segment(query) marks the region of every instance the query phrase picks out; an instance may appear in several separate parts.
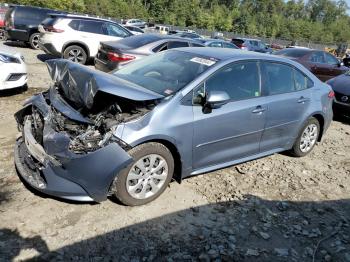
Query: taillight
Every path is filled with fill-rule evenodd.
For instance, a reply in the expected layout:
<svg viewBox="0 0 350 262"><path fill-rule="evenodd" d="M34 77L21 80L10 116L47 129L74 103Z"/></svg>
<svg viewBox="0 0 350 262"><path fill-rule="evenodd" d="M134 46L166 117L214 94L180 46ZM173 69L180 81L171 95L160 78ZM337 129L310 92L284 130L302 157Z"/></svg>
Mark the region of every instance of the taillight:
<svg viewBox="0 0 350 262"><path fill-rule="evenodd" d="M333 90L328 93L328 97L331 99L335 97L335 92Z"/></svg>
<svg viewBox="0 0 350 262"><path fill-rule="evenodd" d="M45 26L43 27L45 31L49 32L60 33L64 32L64 30L56 28L53 26Z"/></svg>
<svg viewBox="0 0 350 262"><path fill-rule="evenodd" d="M135 59L135 57L131 55L121 54L116 53L112 52L108 52L108 54L107 55L109 60L115 62L120 62L129 61Z"/></svg>

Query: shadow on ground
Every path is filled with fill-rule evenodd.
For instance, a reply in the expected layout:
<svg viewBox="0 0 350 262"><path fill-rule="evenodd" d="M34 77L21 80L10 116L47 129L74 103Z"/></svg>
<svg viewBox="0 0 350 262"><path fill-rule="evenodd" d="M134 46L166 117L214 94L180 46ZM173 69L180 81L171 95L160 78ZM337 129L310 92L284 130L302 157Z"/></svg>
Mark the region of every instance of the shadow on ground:
<svg viewBox="0 0 350 262"><path fill-rule="evenodd" d="M12 260L23 248L33 248L40 254L29 261L47 261L51 260L74 261L242 261L313 261L343 261L350 261L350 255L350 199L344 200L317 202L288 202L264 200L253 196L246 196L241 200L207 205L184 210L137 224L133 225L85 240L71 239L74 244L68 245L56 250L48 251L46 242L39 236L32 238L23 238L17 232L4 228L0 230L0 242L7 245L0 245L0 256L6 260Z"/></svg>
<svg viewBox="0 0 350 262"><path fill-rule="evenodd" d="M4 45L12 47L25 48L30 48L29 44L24 43L26 42L16 41L8 41L4 42Z"/></svg>
<svg viewBox="0 0 350 262"><path fill-rule="evenodd" d="M26 85L21 87L8 89L2 90L0 90L0 97L4 97L16 95L21 94L28 90L28 86Z"/></svg>

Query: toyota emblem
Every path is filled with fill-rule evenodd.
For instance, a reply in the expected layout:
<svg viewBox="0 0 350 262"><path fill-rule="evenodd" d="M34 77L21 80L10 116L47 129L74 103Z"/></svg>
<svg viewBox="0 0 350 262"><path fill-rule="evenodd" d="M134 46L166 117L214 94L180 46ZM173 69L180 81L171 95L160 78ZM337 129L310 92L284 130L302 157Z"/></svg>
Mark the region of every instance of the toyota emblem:
<svg viewBox="0 0 350 262"><path fill-rule="evenodd" d="M342 102L347 102L349 99L349 97L347 96L342 96L341 99Z"/></svg>

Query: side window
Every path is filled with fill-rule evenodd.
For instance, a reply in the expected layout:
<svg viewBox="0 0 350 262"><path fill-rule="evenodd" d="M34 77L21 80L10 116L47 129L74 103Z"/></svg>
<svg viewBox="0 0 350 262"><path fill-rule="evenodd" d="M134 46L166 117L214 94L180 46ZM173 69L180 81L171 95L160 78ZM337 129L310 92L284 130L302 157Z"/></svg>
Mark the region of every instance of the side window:
<svg viewBox="0 0 350 262"><path fill-rule="evenodd" d="M296 91L300 91L311 87L313 86L313 82L308 77L298 70L296 69L294 69L294 73L295 89Z"/></svg>
<svg viewBox="0 0 350 262"><path fill-rule="evenodd" d="M176 41L172 41L168 43L168 49L170 49L182 47L187 47L189 46L187 42Z"/></svg>
<svg viewBox="0 0 350 262"><path fill-rule="evenodd" d="M257 62L243 62L241 63L234 63L224 67L218 71L205 82L206 92L214 90L217 91L225 91L229 95L232 100L238 100L247 99L260 96L261 95L260 88L259 72Z"/></svg>
<svg viewBox="0 0 350 262"><path fill-rule="evenodd" d="M191 43L191 46L194 47L203 47L203 45L195 43Z"/></svg>
<svg viewBox="0 0 350 262"><path fill-rule="evenodd" d="M325 55L325 60L327 64L332 65L338 65L339 63L339 61L334 57L330 54L328 53L324 53Z"/></svg>
<svg viewBox="0 0 350 262"><path fill-rule="evenodd" d="M159 45L152 49L152 51L156 53L158 52L165 51L167 48L167 43L163 43Z"/></svg>
<svg viewBox="0 0 350 262"><path fill-rule="evenodd" d="M119 26L110 23L106 23L105 26L107 35L111 36L120 37L124 38L130 35L128 32Z"/></svg>
<svg viewBox="0 0 350 262"><path fill-rule="evenodd" d="M73 20L69 23L69 27L75 30L79 30L79 22L80 24L79 20Z"/></svg>
<svg viewBox="0 0 350 262"><path fill-rule="evenodd" d="M269 95L281 94L295 91L294 82L294 69L287 65L278 63L268 62L263 62L263 71L265 76L264 81L264 85L265 85Z"/></svg>
<svg viewBox="0 0 350 262"><path fill-rule="evenodd" d="M213 42L209 44L209 47L220 47L221 49L222 45L220 42Z"/></svg>
<svg viewBox="0 0 350 262"><path fill-rule="evenodd" d="M224 48L231 48L235 49L237 48L233 45L229 43L224 43L226 42L222 43Z"/></svg>
<svg viewBox="0 0 350 262"><path fill-rule="evenodd" d="M80 22L79 31L81 31L89 33L100 34L104 34L103 31L103 22L97 21L87 21L81 20Z"/></svg>
<svg viewBox="0 0 350 262"><path fill-rule="evenodd" d="M314 52L310 57L310 61L316 63L325 63L323 53L321 52Z"/></svg>
<svg viewBox="0 0 350 262"><path fill-rule="evenodd" d="M253 47L258 47L258 42L256 41L250 41L251 45L255 46Z"/></svg>

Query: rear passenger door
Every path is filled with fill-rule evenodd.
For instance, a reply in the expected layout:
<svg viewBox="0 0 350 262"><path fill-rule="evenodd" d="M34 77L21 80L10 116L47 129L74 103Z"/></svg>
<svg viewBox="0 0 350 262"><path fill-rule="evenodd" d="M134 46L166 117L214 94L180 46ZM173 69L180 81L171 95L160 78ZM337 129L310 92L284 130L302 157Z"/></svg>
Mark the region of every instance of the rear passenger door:
<svg viewBox="0 0 350 262"><path fill-rule="evenodd" d="M95 20L80 20L79 27L79 36L76 38L79 39L83 42L89 47L90 57L94 57L97 53L100 42L100 41L104 41L108 40L104 32L104 22Z"/></svg>
<svg viewBox="0 0 350 262"><path fill-rule="evenodd" d="M260 151L265 152L276 149L289 149L294 142L299 131L302 121L306 119L311 99L311 91L310 89L313 85L312 81L298 69L290 65L276 62L262 62L262 78L263 92L265 92L267 100L267 111L265 128L260 145Z"/></svg>

